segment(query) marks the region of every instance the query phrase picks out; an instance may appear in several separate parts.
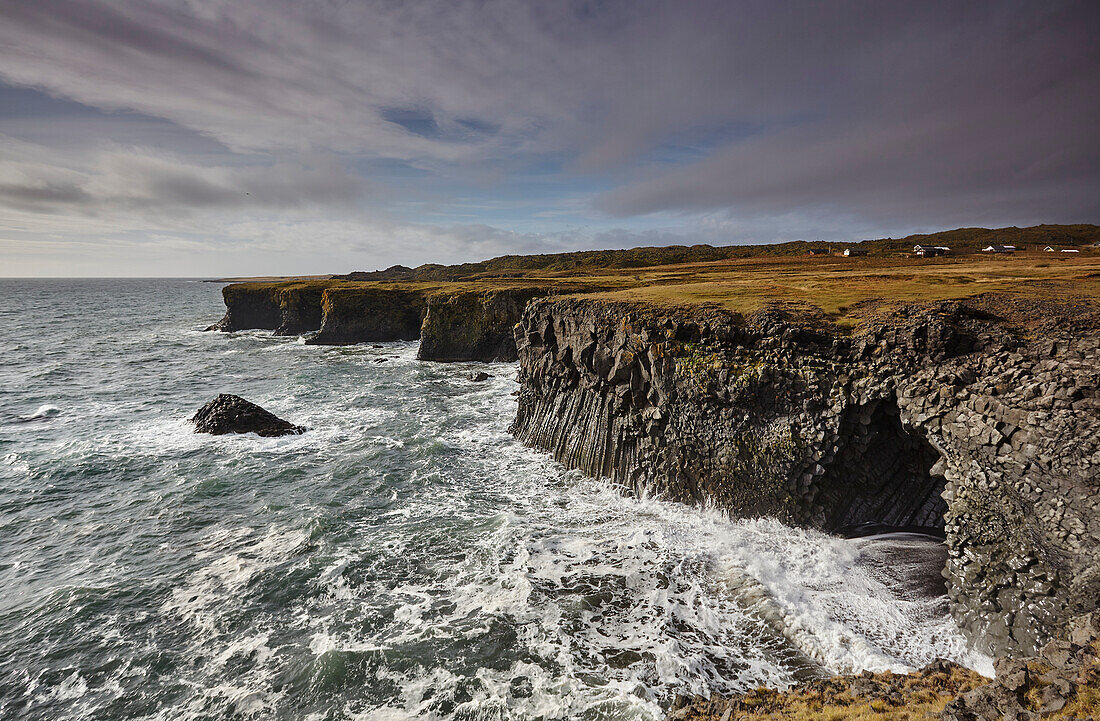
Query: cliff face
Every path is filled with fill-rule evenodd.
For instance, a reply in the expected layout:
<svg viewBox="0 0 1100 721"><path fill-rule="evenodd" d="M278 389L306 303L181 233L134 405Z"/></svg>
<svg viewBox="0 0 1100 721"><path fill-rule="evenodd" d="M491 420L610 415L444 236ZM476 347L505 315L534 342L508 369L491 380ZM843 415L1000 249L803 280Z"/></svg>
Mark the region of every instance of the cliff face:
<svg viewBox="0 0 1100 721"><path fill-rule="evenodd" d="M281 312L272 288L262 288L249 287L242 284L233 284L223 287L222 293L226 308L226 314L220 321L206 329L228 332L250 329L277 329L281 322Z"/></svg>
<svg viewBox="0 0 1100 721"><path fill-rule="evenodd" d="M673 500L714 503L740 515L772 514L791 522L832 530L867 522L934 527L945 533L950 554L945 571L953 613L968 637L994 651L1032 652L1070 615L1093 609L1100 592L1100 406L1096 372L1100 365L1100 336L1088 326L1073 328L1075 309L1044 310L1022 326L989 315L989 299L906 308L870 324L864 333L847 338L820 318L794 317L775 306L746 319L707 307L666 312L587 299L545 299L531 303L516 331L522 386L514 434L528 444L548 450L565 465L618 481L634 491L658 491Z"/></svg>
<svg viewBox="0 0 1100 721"><path fill-rule="evenodd" d="M375 341L414 340L419 337L421 324L426 310L426 296L422 291L381 288L353 288L334 287L325 289L321 299L322 319L319 332L305 340L307 344L340 345Z"/></svg>
<svg viewBox="0 0 1100 721"><path fill-rule="evenodd" d="M307 344L340 345L368 342L421 339L420 359L440 361L515 361L517 356L513 330L529 300L552 292L548 287L507 288L491 290L432 288L307 282L279 284L248 283L227 285L222 291L227 308L225 318L207 330L235 331L247 329L270 329L281 335L314 334L306 339Z"/></svg>
<svg viewBox="0 0 1100 721"><path fill-rule="evenodd" d="M273 329L276 335L297 335L318 330L322 320L322 288L308 285L232 284L224 287L222 292L227 311L221 321L207 329L231 332L248 329Z"/></svg>
<svg viewBox="0 0 1100 721"><path fill-rule="evenodd" d="M514 337L514 327L519 320L528 301L547 292L546 288L523 288L517 289L478 292L440 293L429 298L421 332L418 359L438 361L516 361L517 353Z"/></svg>

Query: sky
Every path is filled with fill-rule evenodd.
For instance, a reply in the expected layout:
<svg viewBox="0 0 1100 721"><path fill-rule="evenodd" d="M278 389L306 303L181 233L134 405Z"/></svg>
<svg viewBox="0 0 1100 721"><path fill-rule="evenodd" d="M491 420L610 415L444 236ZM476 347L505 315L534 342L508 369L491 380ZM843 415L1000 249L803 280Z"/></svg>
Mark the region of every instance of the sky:
<svg viewBox="0 0 1100 721"><path fill-rule="evenodd" d="M1100 222L1100 7L1095 0L948 1L588 0L0 0L0 276L206 276L323 273L475 260L506 254L693 243L723 245L804 239L857 240L960 227Z"/></svg>

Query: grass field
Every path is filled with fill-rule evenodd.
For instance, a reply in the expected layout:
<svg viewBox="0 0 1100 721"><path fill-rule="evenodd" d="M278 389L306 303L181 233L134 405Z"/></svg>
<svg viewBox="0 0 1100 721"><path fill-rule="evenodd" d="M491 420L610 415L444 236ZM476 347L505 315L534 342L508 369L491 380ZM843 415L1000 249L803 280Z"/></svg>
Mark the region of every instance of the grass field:
<svg viewBox="0 0 1100 721"><path fill-rule="evenodd" d="M906 303L960 299L992 292L1027 299L1087 302L1094 310L1100 306L1100 226L1037 226L1011 229L961 229L928 236L869 241L858 244L789 243L770 246L683 246L506 257L454 266L428 265L334 276L253 279L239 287L291 288L372 287L432 292L482 291L539 286L565 295L579 293L592 297L665 306L711 303L747 315L770 302L817 308L838 325L856 325L862 318ZM910 254L913 238L929 244L951 243L952 252L944 256L926 259ZM978 252L984 242L1031 242L1030 249L1006 255ZM843 247L864 247L869 255L846 258L838 253ZM1058 248L1073 247L1075 253L1043 252L1046 241ZM808 255L808 247L828 246L829 255Z"/></svg>
<svg viewBox="0 0 1100 721"><path fill-rule="evenodd" d="M662 266L614 277L609 274L601 277L602 284L624 286L616 290L600 292L597 297L670 305L712 303L747 314L774 300L812 304L838 321L861 309L887 307L911 302L956 299L992 292L1024 295L1030 297L1062 299L1072 296L1100 299L1100 252L1053 256L1038 251L996 256L970 255L929 259L901 257L891 258L856 258L809 256L778 258L757 258L678 266Z"/></svg>

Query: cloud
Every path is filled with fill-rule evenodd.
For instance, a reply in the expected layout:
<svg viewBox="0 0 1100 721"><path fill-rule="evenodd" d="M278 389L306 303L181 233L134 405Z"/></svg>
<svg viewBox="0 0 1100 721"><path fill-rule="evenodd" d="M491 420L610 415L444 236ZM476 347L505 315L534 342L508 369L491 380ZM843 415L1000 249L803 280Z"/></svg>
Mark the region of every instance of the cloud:
<svg viewBox="0 0 1100 721"><path fill-rule="evenodd" d="M77 102L40 117L0 110L0 132L38 149L5 156L0 168L0 204L35 233L67 233L84 218L105 219L152 234L186 217L215 236L246 223L299 224L303 215L327 213L332 248L342 247L345 225L370 233L393 232L421 256L547 249L677 238L715 242L894 233L964 224L1095 221L1100 209L1100 138L1093 127L1100 110L1099 4L1086 0L887 3L743 0L570 0L549 3L503 0L352 1L300 0L0 0L0 81ZM466 223L455 223L460 198L491 199Z"/></svg>
<svg viewBox="0 0 1100 721"><path fill-rule="evenodd" d="M350 206L363 196L366 184L361 178L350 174L333 158L321 157L307 163L286 162L244 167L199 165L179 157L117 151L96 154L88 162L83 170L37 162L0 162L0 207L33 213L125 216L188 215L196 212L238 210L277 209L281 210L315 206Z"/></svg>

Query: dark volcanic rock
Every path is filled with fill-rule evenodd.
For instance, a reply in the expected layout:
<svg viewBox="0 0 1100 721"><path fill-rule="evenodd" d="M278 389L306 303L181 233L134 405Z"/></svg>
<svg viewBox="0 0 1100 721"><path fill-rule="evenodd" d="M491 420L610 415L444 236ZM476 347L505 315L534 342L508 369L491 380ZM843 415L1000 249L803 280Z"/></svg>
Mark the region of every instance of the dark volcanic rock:
<svg viewBox="0 0 1100 721"><path fill-rule="evenodd" d="M478 292L471 291L439 293L429 298L420 337L418 359L437 361L513 361L518 359L514 331L529 300L549 293L548 288L521 288Z"/></svg>
<svg viewBox="0 0 1100 721"><path fill-rule="evenodd" d="M249 329L273 329L276 335L297 335L318 330L322 321L322 298L323 288L320 284L303 282L283 284L261 283L238 283L225 286L222 292L227 311L222 320L211 326L206 330L231 332Z"/></svg>
<svg viewBox="0 0 1100 721"><path fill-rule="evenodd" d="M321 302L322 316L320 331L306 339L306 343L312 345L348 345L367 342L413 340L419 337L426 306L425 294L414 290L351 286L329 288L324 291Z"/></svg>
<svg viewBox="0 0 1100 721"><path fill-rule="evenodd" d="M218 435L232 433L253 433L265 437L302 434L306 429L281 419L257 405L235 395L220 393L217 397L202 407L191 420L196 426L196 432Z"/></svg>
<svg viewBox="0 0 1100 721"><path fill-rule="evenodd" d="M490 374L480 371L474 372L469 375L469 379L474 382L482 382L487 380L490 378Z"/></svg>
<svg viewBox="0 0 1100 721"><path fill-rule="evenodd" d="M668 309L582 298L549 298L530 302L516 331L522 386L514 434L525 443L548 450L564 465L613 480L638 492L657 492L670 500L714 504L742 516L776 516L791 523L832 530L868 523L930 527L945 534L948 554L945 570L951 611L968 638L996 652L1035 653L1067 618L1096 608L1100 593L1100 340L1095 311L1085 303L1023 305L1005 296L980 296L970 300L911 306L870 318L858 334L843 334L807 309L773 306L745 318L716 307Z"/></svg>

